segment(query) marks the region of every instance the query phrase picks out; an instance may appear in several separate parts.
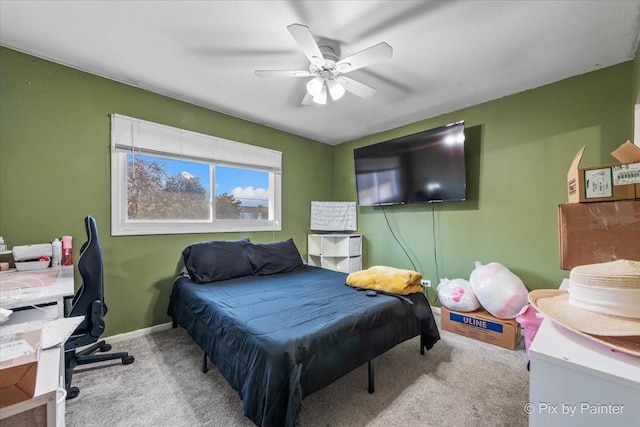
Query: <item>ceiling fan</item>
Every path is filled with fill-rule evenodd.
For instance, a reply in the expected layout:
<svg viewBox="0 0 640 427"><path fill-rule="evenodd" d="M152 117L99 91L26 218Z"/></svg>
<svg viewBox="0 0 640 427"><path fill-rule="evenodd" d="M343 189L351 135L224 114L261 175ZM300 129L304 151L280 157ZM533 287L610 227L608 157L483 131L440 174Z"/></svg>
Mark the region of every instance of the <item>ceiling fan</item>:
<svg viewBox="0 0 640 427"><path fill-rule="evenodd" d="M310 64L308 70L255 70L255 75L259 77L313 77L306 85L307 92L301 104L308 105L312 101L319 104L326 104L328 93L334 101L340 99L347 91L365 99L369 98L376 93L376 89L343 75L353 71L393 57L393 49L386 43L382 42L343 59L340 59L337 43L332 43L328 40L318 43L308 27L300 24L291 24L287 28L308 59Z"/></svg>

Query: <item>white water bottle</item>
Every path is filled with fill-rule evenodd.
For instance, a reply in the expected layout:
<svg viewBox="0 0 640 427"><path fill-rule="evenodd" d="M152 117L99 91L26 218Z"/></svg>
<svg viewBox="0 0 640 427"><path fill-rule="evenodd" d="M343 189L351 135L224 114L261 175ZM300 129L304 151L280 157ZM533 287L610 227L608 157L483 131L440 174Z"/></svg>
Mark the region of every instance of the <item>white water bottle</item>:
<svg viewBox="0 0 640 427"><path fill-rule="evenodd" d="M54 267L60 267L61 265L62 253L62 243L57 237L52 243L52 262L51 266Z"/></svg>

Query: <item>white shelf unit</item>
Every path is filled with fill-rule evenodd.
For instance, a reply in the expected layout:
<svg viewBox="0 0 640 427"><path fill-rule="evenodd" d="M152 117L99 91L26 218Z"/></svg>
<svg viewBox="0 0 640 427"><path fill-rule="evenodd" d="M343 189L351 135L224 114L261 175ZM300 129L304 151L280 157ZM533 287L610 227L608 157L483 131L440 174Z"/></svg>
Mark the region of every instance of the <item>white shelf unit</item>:
<svg viewBox="0 0 640 427"><path fill-rule="evenodd" d="M308 234L308 264L310 265L347 273L358 271L362 269L362 235L358 234Z"/></svg>

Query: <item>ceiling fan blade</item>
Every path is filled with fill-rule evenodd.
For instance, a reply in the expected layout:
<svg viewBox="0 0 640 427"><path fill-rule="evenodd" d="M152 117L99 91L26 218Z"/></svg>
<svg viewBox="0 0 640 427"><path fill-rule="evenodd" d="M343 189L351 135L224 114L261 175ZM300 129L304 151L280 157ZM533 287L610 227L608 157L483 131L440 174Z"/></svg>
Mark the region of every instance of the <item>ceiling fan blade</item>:
<svg viewBox="0 0 640 427"><path fill-rule="evenodd" d="M301 104L304 105L312 105L313 103L313 98L310 94L306 92L304 97L302 100Z"/></svg>
<svg viewBox="0 0 640 427"><path fill-rule="evenodd" d="M367 99L373 96L377 91L377 90L369 86L347 77L342 76L338 78L338 82L343 86L345 90L354 94L362 98Z"/></svg>
<svg viewBox="0 0 640 427"><path fill-rule="evenodd" d="M255 75L259 77L307 77L314 76L309 71L303 70L256 70Z"/></svg>
<svg viewBox="0 0 640 427"><path fill-rule="evenodd" d="M391 58L393 54L393 50L391 46L384 42L382 42L352 55L346 58L342 59L336 63L336 69L343 73L347 73L372 64Z"/></svg>
<svg viewBox="0 0 640 427"><path fill-rule="evenodd" d="M320 66L325 64L325 60L313 35L308 27L300 24L290 24L287 28L300 47L310 63Z"/></svg>

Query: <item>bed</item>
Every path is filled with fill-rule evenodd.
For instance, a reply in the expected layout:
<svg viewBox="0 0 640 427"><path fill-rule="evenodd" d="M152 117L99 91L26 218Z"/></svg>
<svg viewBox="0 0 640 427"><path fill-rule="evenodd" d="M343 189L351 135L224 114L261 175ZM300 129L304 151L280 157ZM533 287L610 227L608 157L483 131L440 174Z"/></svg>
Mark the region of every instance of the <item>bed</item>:
<svg viewBox="0 0 640 427"><path fill-rule="evenodd" d="M174 325L183 327L215 365L241 398L245 415L258 426L299 426L302 399L306 396L322 388L405 340L421 335L419 352L430 349L440 338L428 301L420 292L408 295L379 294L375 297L345 284L347 274L302 264L300 256L292 240L258 246L243 240L230 243L235 249L222 255L216 250L216 268L210 268L211 255L194 257L194 247L215 242L203 242L186 248L183 254L186 266L183 274L175 280L167 313L173 318ZM236 261L243 263L248 258L251 270L245 265L234 270Z"/></svg>

